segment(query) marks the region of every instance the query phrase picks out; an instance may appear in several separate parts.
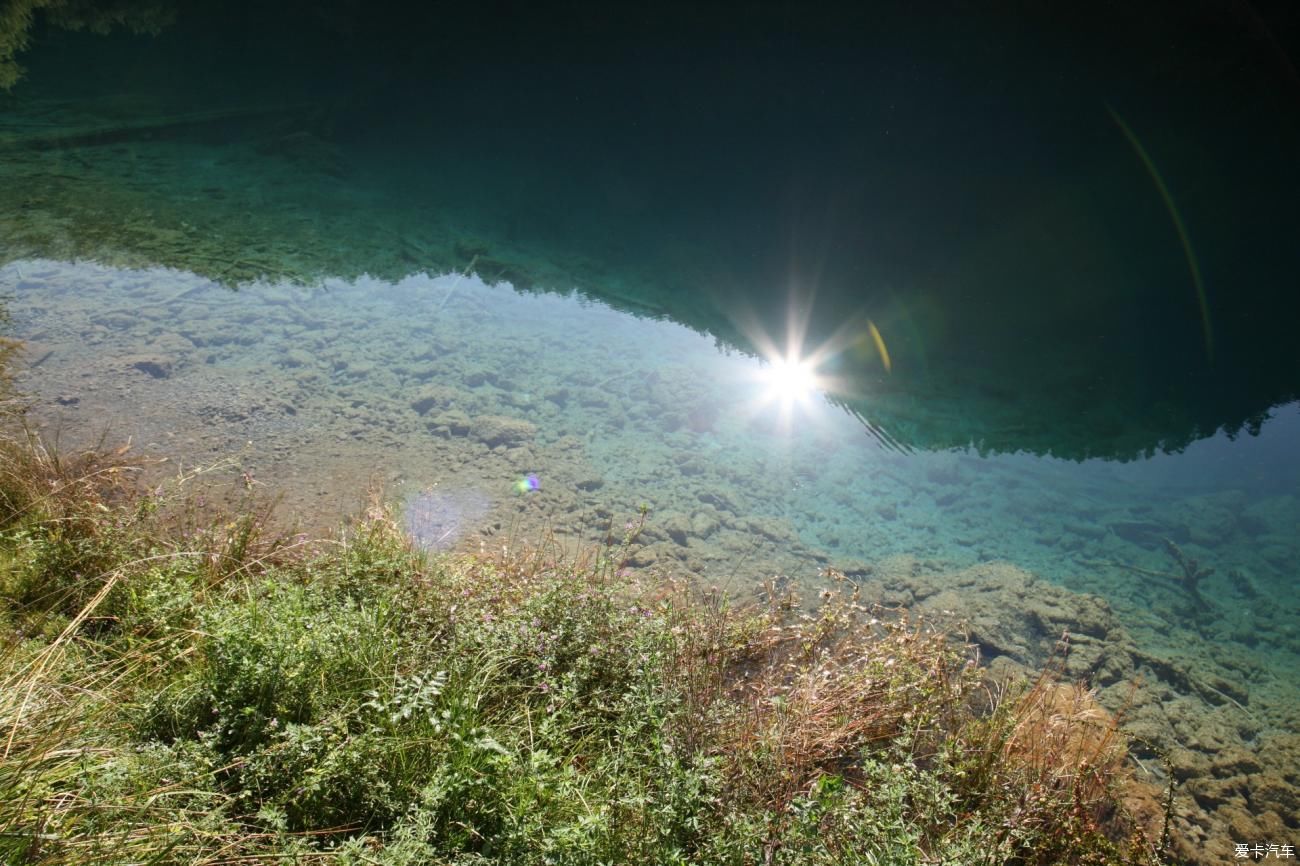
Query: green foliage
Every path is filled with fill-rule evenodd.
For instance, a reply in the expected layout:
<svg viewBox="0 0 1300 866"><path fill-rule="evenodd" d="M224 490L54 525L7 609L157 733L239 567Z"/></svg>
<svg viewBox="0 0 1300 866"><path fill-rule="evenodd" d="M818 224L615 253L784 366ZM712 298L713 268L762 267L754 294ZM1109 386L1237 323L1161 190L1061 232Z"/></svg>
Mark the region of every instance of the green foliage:
<svg viewBox="0 0 1300 866"><path fill-rule="evenodd" d="M13 863L231 862L241 859L368 864L832 863L1159 863L1158 853L1122 815L1122 740L1079 691L1063 691L1047 681L980 706L981 682L962 647L916 623L863 609L852 595L834 594L813 614L776 595L764 606L736 607L724 598L618 575L632 536L575 560L545 544L495 556L429 558L410 549L381 509L316 551L270 534L257 510L203 524L193 515L168 523L166 503L113 496L93 462L51 474L52 454L32 461L12 442L0 545L9 628L0 658L0 858ZM72 496L46 497L49 477Z"/></svg>
<svg viewBox="0 0 1300 866"><path fill-rule="evenodd" d="M27 47L31 30L41 16L52 26L73 30L86 30L102 34L116 28L125 28L137 33L156 33L172 22L175 12L168 0L49 0L5 0L0 6L0 90L9 90L21 77L24 71L16 56Z"/></svg>

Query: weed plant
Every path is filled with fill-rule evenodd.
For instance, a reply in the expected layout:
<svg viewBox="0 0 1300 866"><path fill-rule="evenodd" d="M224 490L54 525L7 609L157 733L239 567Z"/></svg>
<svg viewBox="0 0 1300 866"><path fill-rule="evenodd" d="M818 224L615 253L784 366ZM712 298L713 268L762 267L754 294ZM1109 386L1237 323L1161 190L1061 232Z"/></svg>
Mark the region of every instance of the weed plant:
<svg viewBox="0 0 1300 866"><path fill-rule="evenodd" d="M625 573L637 528L578 557L548 542L434 557L413 549L381 507L373 507L347 531L314 545L271 533L257 508L207 519L176 505L184 491L129 495L125 455L60 457L25 433L0 442L0 863L672 864L1160 863L1153 832L1126 808L1125 738L1083 689L1046 677L1024 686L991 687L966 647L903 613L866 609L846 584L809 612L774 590L748 605L664 577Z"/></svg>

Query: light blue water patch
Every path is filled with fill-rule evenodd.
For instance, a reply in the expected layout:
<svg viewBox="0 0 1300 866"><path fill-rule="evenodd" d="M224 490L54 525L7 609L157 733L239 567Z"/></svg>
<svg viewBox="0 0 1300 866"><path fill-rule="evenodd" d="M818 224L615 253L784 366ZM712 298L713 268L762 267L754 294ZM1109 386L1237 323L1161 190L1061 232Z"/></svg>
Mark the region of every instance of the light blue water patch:
<svg viewBox="0 0 1300 866"><path fill-rule="evenodd" d="M449 490L427 489L418 492L407 500L401 510L403 528L415 543L423 549L441 551L453 548L473 532L490 510L491 503L484 493L474 490Z"/></svg>

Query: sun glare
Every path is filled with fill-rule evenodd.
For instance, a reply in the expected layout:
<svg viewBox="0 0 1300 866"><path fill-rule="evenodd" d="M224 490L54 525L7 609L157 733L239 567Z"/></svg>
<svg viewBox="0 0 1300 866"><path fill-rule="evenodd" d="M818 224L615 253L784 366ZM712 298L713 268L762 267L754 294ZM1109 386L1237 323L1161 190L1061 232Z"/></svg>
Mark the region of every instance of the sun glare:
<svg viewBox="0 0 1300 866"><path fill-rule="evenodd" d="M796 402L806 402L817 387L817 380L812 364L806 361L778 358L773 360L764 372L764 376L770 396L787 407Z"/></svg>

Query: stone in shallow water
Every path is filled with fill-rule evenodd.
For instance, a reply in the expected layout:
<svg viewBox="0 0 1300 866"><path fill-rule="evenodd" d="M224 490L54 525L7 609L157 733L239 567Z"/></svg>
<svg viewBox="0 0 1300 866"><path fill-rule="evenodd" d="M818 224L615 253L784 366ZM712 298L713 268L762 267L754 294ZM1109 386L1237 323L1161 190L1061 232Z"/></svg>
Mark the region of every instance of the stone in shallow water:
<svg viewBox="0 0 1300 866"><path fill-rule="evenodd" d="M403 510L403 526L415 544L427 550L446 550L451 548L470 532L488 514L490 503L487 496L478 490L449 490L427 489L418 493L409 500Z"/></svg>
<svg viewBox="0 0 1300 866"><path fill-rule="evenodd" d="M157 354L138 354L128 356L122 360L125 368L137 370L157 379L168 378L172 374L174 366L174 360L169 356Z"/></svg>
<svg viewBox="0 0 1300 866"><path fill-rule="evenodd" d="M485 415L474 418L471 433L474 438L492 448L498 445L517 446L532 440L536 434L536 427L530 422L505 416Z"/></svg>

